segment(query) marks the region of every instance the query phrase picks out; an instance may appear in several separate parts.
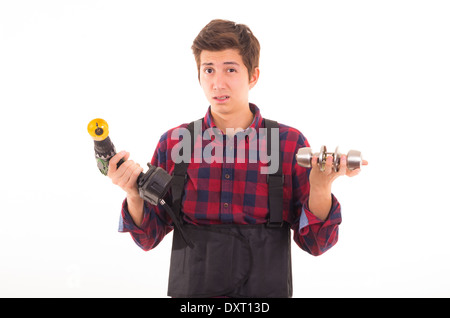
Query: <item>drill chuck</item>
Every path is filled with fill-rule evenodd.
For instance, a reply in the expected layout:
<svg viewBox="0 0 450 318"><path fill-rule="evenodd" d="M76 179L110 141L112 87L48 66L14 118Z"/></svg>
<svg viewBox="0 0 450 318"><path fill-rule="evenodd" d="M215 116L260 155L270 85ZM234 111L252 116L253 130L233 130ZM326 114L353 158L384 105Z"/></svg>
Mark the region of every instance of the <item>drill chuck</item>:
<svg viewBox="0 0 450 318"><path fill-rule="evenodd" d="M108 125L106 121L100 118L97 118L90 121L87 128L88 129L88 133L90 134L94 141L101 141L107 138L109 133L109 129Z"/></svg>

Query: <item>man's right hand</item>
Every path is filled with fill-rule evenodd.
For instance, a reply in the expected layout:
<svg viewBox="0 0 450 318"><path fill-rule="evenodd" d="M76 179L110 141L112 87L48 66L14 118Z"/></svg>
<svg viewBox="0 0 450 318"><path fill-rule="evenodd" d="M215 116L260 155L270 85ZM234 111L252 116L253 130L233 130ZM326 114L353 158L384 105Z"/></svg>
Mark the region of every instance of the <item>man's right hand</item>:
<svg viewBox="0 0 450 318"><path fill-rule="evenodd" d="M124 190L127 194L127 199L135 199L140 198L138 189L137 184L137 179L141 172L143 172L143 168L138 164L131 160L129 160L130 153L125 151L121 151L111 158L109 162L109 168L108 175L111 179L113 184L117 185ZM117 169L117 164L122 158L124 162L119 167Z"/></svg>
<svg viewBox="0 0 450 318"><path fill-rule="evenodd" d="M137 179L139 175L143 170L138 164L131 160L128 160L130 154L125 151L121 151L110 159L108 175L114 184L122 188L127 194L127 202L128 210L135 224L138 226L142 225L144 213L143 212L144 200L139 195L137 184ZM117 169L117 163L122 159L124 162Z"/></svg>

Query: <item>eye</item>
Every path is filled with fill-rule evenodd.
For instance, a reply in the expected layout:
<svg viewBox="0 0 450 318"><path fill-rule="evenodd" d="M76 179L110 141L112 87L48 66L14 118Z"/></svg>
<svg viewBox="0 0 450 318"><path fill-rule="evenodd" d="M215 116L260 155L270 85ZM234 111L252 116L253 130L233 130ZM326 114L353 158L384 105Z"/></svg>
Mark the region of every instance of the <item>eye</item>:
<svg viewBox="0 0 450 318"><path fill-rule="evenodd" d="M209 74L213 73L213 69L211 68L205 68L204 71L206 74Z"/></svg>
<svg viewBox="0 0 450 318"><path fill-rule="evenodd" d="M236 72L236 69L232 68L230 68L227 70L229 73Z"/></svg>

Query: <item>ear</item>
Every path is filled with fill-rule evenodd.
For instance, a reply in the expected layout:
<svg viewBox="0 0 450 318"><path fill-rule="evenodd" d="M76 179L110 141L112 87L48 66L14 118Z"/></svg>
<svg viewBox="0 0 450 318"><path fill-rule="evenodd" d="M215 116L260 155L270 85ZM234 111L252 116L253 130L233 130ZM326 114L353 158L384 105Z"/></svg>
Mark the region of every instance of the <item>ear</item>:
<svg viewBox="0 0 450 318"><path fill-rule="evenodd" d="M252 77L250 78L249 85L250 89L252 89L256 84L259 78L260 72L259 67L255 67Z"/></svg>

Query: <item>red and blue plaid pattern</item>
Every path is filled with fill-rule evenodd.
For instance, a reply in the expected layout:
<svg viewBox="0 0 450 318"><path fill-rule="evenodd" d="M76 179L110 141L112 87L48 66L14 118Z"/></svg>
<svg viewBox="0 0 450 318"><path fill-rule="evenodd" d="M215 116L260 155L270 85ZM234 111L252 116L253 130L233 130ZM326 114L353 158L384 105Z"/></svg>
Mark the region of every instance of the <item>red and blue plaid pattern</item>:
<svg viewBox="0 0 450 318"><path fill-rule="evenodd" d="M248 129L252 129L256 132L265 125L256 105L250 104L250 108L254 114L254 119L250 127L240 133L248 135L240 139L238 132L232 141L225 134L217 133L210 141L208 133L199 136L201 140L194 147L203 147L196 152L197 158L193 156L187 171L187 177L182 204L183 222L199 225L231 223L238 224L266 224L269 215L267 174L260 173L261 167L268 165L260 160L249 160L249 154L259 150L259 154L266 149L254 149L258 144L251 141L257 135L248 133ZM301 132L280 123L279 130L283 179L283 219L290 224L294 234L294 241L304 250L314 255L320 255L333 246L338 240L338 226L341 221L340 204L332 194L332 208L326 221L320 221L308 208L309 186L309 169L301 167L296 163L295 155L299 148L310 146ZM149 250L157 246L167 233L173 229L172 221L161 206L154 206L144 202L144 221L139 228L134 224L127 210L127 203L124 199L119 228L119 232L130 232L135 242L144 250ZM180 138L173 138L173 132L180 128L187 128L187 123L166 132L161 137L151 162L172 174L174 167L172 151L175 147L179 147ZM202 122L202 133L209 128L216 129L209 109ZM171 202L171 198L167 198L166 202Z"/></svg>

